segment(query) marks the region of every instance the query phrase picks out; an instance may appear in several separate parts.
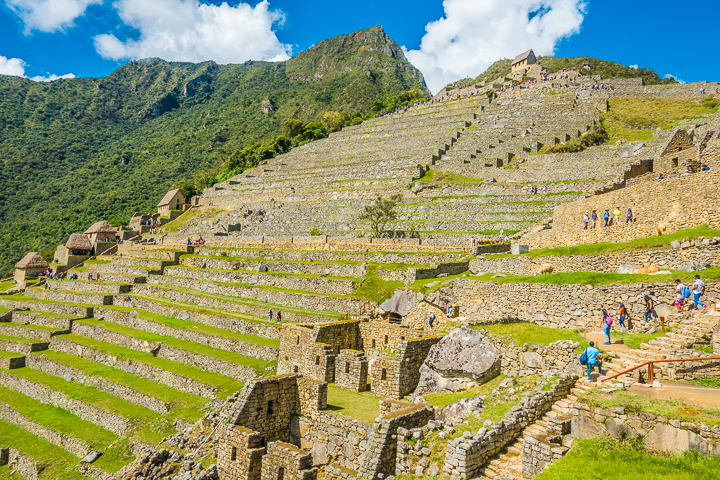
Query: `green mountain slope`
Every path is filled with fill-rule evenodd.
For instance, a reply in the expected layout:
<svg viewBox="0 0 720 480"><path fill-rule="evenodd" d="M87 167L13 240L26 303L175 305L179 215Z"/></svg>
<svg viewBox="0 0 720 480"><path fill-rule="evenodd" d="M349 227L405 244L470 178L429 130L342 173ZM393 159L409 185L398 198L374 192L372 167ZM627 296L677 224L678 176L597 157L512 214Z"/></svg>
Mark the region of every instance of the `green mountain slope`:
<svg viewBox="0 0 720 480"><path fill-rule="evenodd" d="M427 91L422 74L407 61L398 45L377 27L323 41L287 62L247 62L241 65L170 63L156 58L130 62L104 78L66 79L47 84L0 75L0 272L5 272L29 250L47 250L102 217L119 223L137 211L151 211L172 183L218 166L235 151L255 141L267 140L279 134L283 119L318 120L326 110L342 111L369 110L373 102L416 87Z"/></svg>

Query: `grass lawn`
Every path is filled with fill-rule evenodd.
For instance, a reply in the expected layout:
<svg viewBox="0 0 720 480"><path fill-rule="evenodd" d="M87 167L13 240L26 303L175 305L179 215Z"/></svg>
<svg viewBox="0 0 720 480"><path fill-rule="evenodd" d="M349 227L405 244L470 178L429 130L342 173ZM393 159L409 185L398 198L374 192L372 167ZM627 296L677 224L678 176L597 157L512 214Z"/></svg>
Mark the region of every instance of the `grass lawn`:
<svg viewBox="0 0 720 480"><path fill-rule="evenodd" d="M644 450L639 443L629 442L619 442L609 437L600 437L593 439L576 441L571 451L564 457L534 478L538 480L576 480L581 479L616 480L720 480L720 457L702 457L691 452L680 456L653 454Z"/></svg>
<svg viewBox="0 0 720 480"><path fill-rule="evenodd" d="M16 426L0 420L0 446L12 446L44 467L44 469L39 476L39 480L69 480L86 479L75 470L75 466L79 463L79 459L63 449L39 437L33 435ZM0 474L9 473L9 469L3 466L0 470ZM23 478L21 477L6 477L1 478Z"/></svg>
<svg viewBox="0 0 720 480"><path fill-rule="evenodd" d="M688 383L704 386L720 388L720 379L716 378L699 378L688 381Z"/></svg>
<svg viewBox="0 0 720 480"><path fill-rule="evenodd" d="M509 337L516 345L522 345L526 343L533 344L549 344L561 340L568 340L582 344L580 349L585 348L586 340L577 330L560 329L540 326L529 322L516 323L474 326L473 329L484 329L495 336L502 336Z"/></svg>
<svg viewBox="0 0 720 480"><path fill-rule="evenodd" d="M12 281L8 281L4 282L0 282L0 292L4 292L6 291L15 285L16 284Z"/></svg>
<svg viewBox="0 0 720 480"><path fill-rule="evenodd" d="M352 296L365 299L376 303L380 303L391 296L395 290L404 286L404 283L399 281L388 281L380 279L377 274L379 265L368 265L367 273L360 287L356 289Z"/></svg>
<svg viewBox="0 0 720 480"><path fill-rule="evenodd" d="M373 396L369 390L364 392L354 392L336 387L335 384L328 384L328 406L327 410L331 412L337 412L364 422L372 424L379 413L379 402L384 398Z"/></svg>
<svg viewBox="0 0 720 480"><path fill-rule="evenodd" d="M665 336L665 334L660 330L652 334L632 333L627 333L616 331L611 331L611 338L613 342L620 340L626 345L630 346L632 348L639 348L641 343L646 343L650 340ZM672 329L666 326L666 332L670 332Z"/></svg>
<svg viewBox="0 0 720 480"><path fill-rule="evenodd" d="M598 387L583 393L577 401L599 408L607 408L623 406L628 413L635 412L646 412L686 422L700 422L711 426L720 425L720 411L687 404L681 401L649 398L645 396L628 392L624 390L618 390L610 393L602 392Z"/></svg>
<svg viewBox="0 0 720 480"><path fill-rule="evenodd" d="M465 391L454 393L438 393L426 395L424 397L428 403L433 405L438 409L455 402L466 398L470 398L483 395L489 395L499 384L506 376L500 375L499 376L482 385Z"/></svg>
<svg viewBox="0 0 720 480"><path fill-rule="evenodd" d="M24 354L11 352L0 351L0 357L7 358L12 358L24 356Z"/></svg>
<svg viewBox="0 0 720 480"><path fill-rule="evenodd" d="M485 180L481 178L469 178L462 175L450 172L432 170L428 170L425 174L419 181L431 183L480 183Z"/></svg>

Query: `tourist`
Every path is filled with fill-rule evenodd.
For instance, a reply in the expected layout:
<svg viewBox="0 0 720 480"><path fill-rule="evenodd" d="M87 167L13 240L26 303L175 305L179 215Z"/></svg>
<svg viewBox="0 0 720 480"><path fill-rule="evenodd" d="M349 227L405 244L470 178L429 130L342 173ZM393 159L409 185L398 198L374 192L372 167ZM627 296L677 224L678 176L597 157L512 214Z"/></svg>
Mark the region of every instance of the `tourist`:
<svg viewBox="0 0 720 480"><path fill-rule="evenodd" d="M658 316L654 308L654 300L649 296L645 294L644 299L646 307L644 317L645 315L645 322L647 323L651 317L657 319Z"/></svg>
<svg viewBox="0 0 720 480"><path fill-rule="evenodd" d="M278 310L276 317L277 322L281 323L282 321L282 314L280 310Z"/></svg>
<svg viewBox="0 0 720 480"><path fill-rule="evenodd" d="M613 214L615 225L619 225L620 223L621 211L619 207L616 207L616 208L613 213Z"/></svg>
<svg viewBox="0 0 720 480"><path fill-rule="evenodd" d="M273 311L271 307L268 312L268 317L270 322L274 321L273 320Z"/></svg>
<svg viewBox="0 0 720 480"><path fill-rule="evenodd" d="M630 207L629 206L626 212L626 224L634 222L633 213Z"/></svg>
<svg viewBox="0 0 720 480"><path fill-rule="evenodd" d="M701 280L699 275L695 275L695 280L694 280L692 292L694 297L694 310L698 310L701 305L703 309L707 308L705 304L700 301L700 297L705 294L705 283Z"/></svg>
<svg viewBox="0 0 720 480"><path fill-rule="evenodd" d="M657 180L662 180L664 179L663 174L662 172L658 174L658 176L654 179Z"/></svg>
<svg viewBox="0 0 720 480"><path fill-rule="evenodd" d="M595 343L592 341L589 342L589 347L587 347L581 356L581 363L583 363L582 360L585 360L587 367L587 372L588 380L592 381L591 373L592 373L593 366L597 366L598 373L602 376L602 372L601 368L602 364L598 359L599 355L599 350L595 347Z"/></svg>
<svg viewBox="0 0 720 480"><path fill-rule="evenodd" d="M610 209L605 209L604 214L603 212L604 227L608 227L611 216L609 210Z"/></svg>
<svg viewBox="0 0 720 480"><path fill-rule="evenodd" d="M509 234L506 234L505 238L505 242L508 242L509 244L510 240Z"/></svg>
<svg viewBox="0 0 720 480"><path fill-rule="evenodd" d="M595 229L598 220L598 216L596 212L596 210L593 210L591 215L592 223L592 228Z"/></svg>
<svg viewBox="0 0 720 480"><path fill-rule="evenodd" d="M192 239L189 236L187 239L187 245L189 246L193 245Z"/></svg>
<svg viewBox="0 0 720 480"><path fill-rule="evenodd" d="M587 230L590 217L589 216L586 212L583 216L583 220L584 226L583 230Z"/></svg>
<svg viewBox="0 0 720 480"><path fill-rule="evenodd" d="M449 318L451 317L451 308L450 306L446 304L444 308L445 308L446 317Z"/></svg>
<svg viewBox="0 0 720 480"><path fill-rule="evenodd" d="M620 328L626 330L627 328L625 324L625 320L627 316L627 311L625 306L621 302L618 312L618 321Z"/></svg>
<svg viewBox="0 0 720 480"><path fill-rule="evenodd" d="M682 313L684 308L685 298L689 298L690 290L678 279L675 280L676 288L676 296L675 305L677 309L678 314Z"/></svg>
<svg viewBox="0 0 720 480"><path fill-rule="evenodd" d="M436 317L434 312L431 312L430 316L429 317L429 324L430 328L433 328L433 323Z"/></svg>
<svg viewBox="0 0 720 480"><path fill-rule="evenodd" d="M703 164L701 168L701 171L708 171L711 169L705 164Z"/></svg>
<svg viewBox="0 0 720 480"><path fill-rule="evenodd" d="M602 312L602 324L603 332L605 336L605 341L604 345L610 345L611 343L610 332L613 321L612 317L605 308L601 304Z"/></svg>

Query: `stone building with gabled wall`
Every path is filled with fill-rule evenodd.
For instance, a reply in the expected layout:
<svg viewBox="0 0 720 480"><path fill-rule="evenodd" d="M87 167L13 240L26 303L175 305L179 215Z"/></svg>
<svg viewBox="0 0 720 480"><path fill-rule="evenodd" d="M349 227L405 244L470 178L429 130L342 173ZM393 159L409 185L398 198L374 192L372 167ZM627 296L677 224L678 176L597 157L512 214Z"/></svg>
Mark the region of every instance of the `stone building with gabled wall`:
<svg viewBox="0 0 720 480"><path fill-rule="evenodd" d="M537 59L532 49L531 49L516 56L511 63L512 70L513 74L526 68L537 63Z"/></svg>
<svg viewBox="0 0 720 480"><path fill-rule="evenodd" d="M693 140L686 130L682 129L677 129L667 140L659 152L653 163L653 171L667 175L673 173L683 173L688 169L693 173L699 170L700 164L700 146L694 144Z"/></svg>
<svg viewBox="0 0 720 480"><path fill-rule="evenodd" d="M175 189L167 192L157 206L159 215L163 217L168 217L170 221L172 221L183 213L188 208L187 198L181 189Z"/></svg>
<svg viewBox="0 0 720 480"><path fill-rule="evenodd" d="M24 284L27 280L27 279L36 277L41 273L45 271L49 268L48 262L37 252L28 252L15 266L14 279L19 284Z"/></svg>
<svg viewBox="0 0 720 480"><path fill-rule="evenodd" d="M55 262L63 266L67 269L72 268L91 258L93 251L93 245L87 235L75 233L70 235L66 243L57 247L54 256Z"/></svg>

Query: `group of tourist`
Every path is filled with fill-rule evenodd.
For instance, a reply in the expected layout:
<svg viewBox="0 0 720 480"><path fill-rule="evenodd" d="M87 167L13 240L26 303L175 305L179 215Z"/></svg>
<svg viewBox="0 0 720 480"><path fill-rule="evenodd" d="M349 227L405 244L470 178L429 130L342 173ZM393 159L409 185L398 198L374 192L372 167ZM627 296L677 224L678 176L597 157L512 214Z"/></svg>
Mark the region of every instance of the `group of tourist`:
<svg viewBox="0 0 720 480"><path fill-rule="evenodd" d="M608 227L612 225L621 225L622 212L618 205L611 214L609 209L605 209L602 215L603 227ZM590 214L584 212L582 220L584 225L583 230L588 230L588 228L594 229L596 228L599 217L596 210L592 210ZM625 223L632 223L636 221L631 207L628 207L625 213Z"/></svg>
<svg viewBox="0 0 720 480"><path fill-rule="evenodd" d="M539 193L539 189L537 185L533 185L531 188L531 194L535 195ZM542 188L543 194L546 194L548 190L548 186L544 184Z"/></svg>
<svg viewBox="0 0 720 480"><path fill-rule="evenodd" d="M189 236L187 239L187 245L190 246L202 246L205 244L205 240L203 239L201 235L199 235L197 240L192 240Z"/></svg>
<svg viewBox="0 0 720 480"><path fill-rule="evenodd" d="M663 180L669 178L674 178L678 177L678 173L673 173L666 175L661 171L654 179L656 181ZM685 170L680 176L685 176L690 175L694 173L689 166ZM706 164L702 164L699 168L699 172L709 171L710 167Z"/></svg>
<svg viewBox="0 0 720 480"><path fill-rule="evenodd" d="M282 322L282 311L278 310L275 316L275 318L278 323ZM273 311L271 307L268 311L268 320L269 322L273 322Z"/></svg>
<svg viewBox="0 0 720 480"><path fill-rule="evenodd" d="M460 99L461 98L466 98L474 96L484 92L484 90L477 90L477 89L466 93L451 95L444 95L436 99L433 99L421 102L417 102L411 105L403 107L396 107L395 109L379 113L375 115L375 118L385 117L385 116L404 113L411 109L423 106L427 106L447 101Z"/></svg>
<svg viewBox="0 0 720 480"><path fill-rule="evenodd" d="M506 234L502 228L497 237L489 236L485 239L481 239L480 237L471 237L470 242L470 248L473 249L479 246L489 244L497 244L506 243L510 242L510 238L509 234Z"/></svg>

